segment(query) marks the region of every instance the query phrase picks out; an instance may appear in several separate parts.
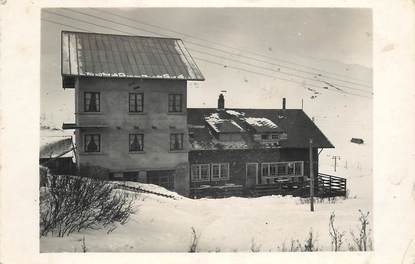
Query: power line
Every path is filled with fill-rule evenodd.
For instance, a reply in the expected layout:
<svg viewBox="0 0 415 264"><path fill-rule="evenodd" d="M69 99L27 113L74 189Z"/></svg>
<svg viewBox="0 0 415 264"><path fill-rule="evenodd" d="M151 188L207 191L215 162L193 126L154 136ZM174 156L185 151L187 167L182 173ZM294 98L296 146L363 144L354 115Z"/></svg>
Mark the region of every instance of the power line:
<svg viewBox="0 0 415 264"><path fill-rule="evenodd" d="M317 76L323 76L322 74L301 70L294 67L291 67L262 60L253 57L240 54L234 53L221 49L202 44L187 40L186 42L190 44L209 49L215 50L229 55L241 57L257 61L262 63L266 63L274 66L285 67L285 68L300 72ZM145 32L149 33L163 36L167 37L171 37L170 35L141 28L119 22L109 19L104 18L86 13L85 12L77 11L70 9L64 9L71 12L83 15L92 17L108 22L124 26ZM344 82L355 83L352 82L336 78L325 76L327 78ZM363 84L356 83L358 85L362 86L371 87ZM365 88L361 91L368 92ZM125 18L130 20L135 21L133 19ZM193 50L192 48L188 50Z"/></svg>
<svg viewBox="0 0 415 264"><path fill-rule="evenodd" d="M261 67L261 66L248 63L242 61L229 58L224 58L224 59L253 67L271 71L282 74L293 76L307 80L309 80L315 82L321 82L333 87L333 88L337 88L332 84L318 79L314 79L294 74L281 71L279 67L278 70L276 70L265 67ZM360 89L347 86L345 86L337 84L336 86L341 87L345 87L345 88L364 92L371 93L370 91ZM223 57L213 54L206 52L196 50L192 50L192 51L200 53L219 58L223 58ZM339 89L342 90L343 92L343 89Z"/></svg>
<svg viewBox="0 0 415 264"><path fill-rule="evenodd" d="M208 63L217 65L228 68L232 68L238 70L247 72L275 79L275 78L278 79L299 84L306 86L313 87L321 90L325 88L314 85L310 84L305 84L301 82L295 81L291 79L287 79L259 72L253 71L235 66L226 65L224 64L209 60L204 58L194 57L195 59L206 62ZM345 94L352 95L365 98L370 98L369 96L365 96L363 95L346 92L342 93ZM328 89L324 89L327 91L338 93L337 91Z"/></svg>
<svg viewBox="0 0 415 264"><path fill-rule="evenodd" d="M87 32L92 32L88 30L87 30L77 27L73 26L58 22L51 20L47 20L49 19L42 18L41 20L51 23L63 26L68 27L79 30Z"/></svg>
<svg viewBox="0 0 415 264"><path fill-rule="evenodd" d="M319 71L320 72L342 77L344 77L360 81L362 81L355 78L352 78L348 76L332 72L326 71L315 67L307 66L309 65L304 65L290 61L272 57L272 58L263 54L258 53L253 51L224 44L213 41L203 38L197 37L181 32L175 30L160 26L148 23L137 19L133 19L128 17L119 15L111 12L100 9L92 8L94 10L100 12L105 13L121 18L152 27L158 28L160 29L178 34L202 41L211 43L220 46L235 50L241 51L258 56L263 58L270 59L277 61L279 61L290 64ZM366 84L349 81L328 76L324 76L331 79L349 83L368 87L372 87ZM202 46L204 47L211 48L210 46ZM306 73L316 74L312 72L308 72ZM228 52L226 51L220 50L223 52ZM254 60L255 58L250 57ZM264 63L269 63L268 61ZM189 41L186 42L190 43ZM283 66L286 67L288 66Z"/></svg>
<svg viewBox="0 0 415 264"><path fill-rule="evenodd" d="M121 25L127 27L146 32L167 37L171 37L165 34L136 27L118 22L108 19L103 18L93 15L85 13L78 11L67 9L68 10L75 13L81 14L86 16L90 16L101 20L115 24ZM328 85L338 90L343 90L338 88L339 87L360 91L367 93L372 93L365 89L353 88L353 87L337 84L335 86L331 83L325 82ZM66 17L74 20L78 20L87 23L102 27L101 25L98 25L91 22L79 19L75 19L64 15L48 11L45 11L56 15ZM206 53L206 52L193 49L189 49L189 50L207 54L213 56L220 58L224 58L222 56L210 54ZM311 79L304 76L299 77L306 79L316 82L324 82L324 81L317 79ZM126 34L130 34L132 33L108 27L107 28L121 32ZM251 64L248 64L253 67L257 67L268 70L270 69ZM287 74L295 76L295 75L289 73L278 71L282 74ZM314 77L321 76L321 74L314 74ZM228 52L215 48L211 48L217 50L224 52ZM247 63L239 61L234 60L234 61L247 64ZM285 66L274 64L281 67L285 67ZM246 57L248 56L238 55L241 57ZM210 46L201 45L200 46L208 47ZM293 70L304 72L297 69ZM261 62L267 63L269 62L262 61ZM228 59L231 60L233 59ZM310 72L305 72L308 73Z"/></svg>
<svg viewBox="0 0 415 264"><path fill-rule="evenodd" d="M287 79L283 78L254 71L249 70L242 68L234 66L226 65L211 61L204 58L199 58L195 57L195 59L222 66L222 67L231 68L247 72L264 76L276 79L278 79L295 83L312 87L319 89L323 89L325 88L314 85L310 84L306 84L292 80L293 79ZM113 28L106 26L104 26L87 21L82 20L59 14L57 14L56 15L68 18L74 20L79 21L90 24L107 29L108 29L120 32L126 34L133 34L133 33ZM64 26L72 27L75 28L75 27L62 23L57 22L52 20L42 19L48 22L53 23ZM371 98L370 97L358 94L357 94L346 92L343 93L346 94L367 98ZM327 89L325 90L338 93L340 92L333 90ZM77 29L85 31L85 29L79 28L77 28ZM48 11L44 11L50 13L55 14L55 13ZM303 77L298 77L301 78Z"/></svg>

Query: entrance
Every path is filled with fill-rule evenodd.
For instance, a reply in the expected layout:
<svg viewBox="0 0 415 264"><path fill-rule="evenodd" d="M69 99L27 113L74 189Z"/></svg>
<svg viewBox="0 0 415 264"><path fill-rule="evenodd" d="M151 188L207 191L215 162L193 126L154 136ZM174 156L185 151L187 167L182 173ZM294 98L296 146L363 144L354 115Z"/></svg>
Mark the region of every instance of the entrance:
<svg viewBox="0 0 415 264"><path fill-rule="evenodd" d="M257 183L258 185L258 163L247 163L246 166L246 188L253 188Z"/></svg>

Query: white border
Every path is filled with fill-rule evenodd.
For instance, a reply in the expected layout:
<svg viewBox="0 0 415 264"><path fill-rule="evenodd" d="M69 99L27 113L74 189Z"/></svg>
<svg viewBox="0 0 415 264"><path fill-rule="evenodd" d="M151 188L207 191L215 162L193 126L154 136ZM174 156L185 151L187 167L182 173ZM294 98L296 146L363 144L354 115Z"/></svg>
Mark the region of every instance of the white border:
<svg viewBox="0 0 415 264"><path fill-rule="evenodd" d="M0 194L1 208L1 238L0 258L2 263L149 263L260 263L402 263L408 254L407 250L414 233L415 191L414 179L415 143L414 123L415 119L415 69L414 65L415 23L414 19L415 5L414 0L385 0L361 1L357 0L297 1L293 0L267 1L243 1L239 0L227 1L174 1L124 0L118 1L88 0L67 1L29 0L0 0L1 36L1 120L1 186ZM213 6L268 7L273 6L290 7L360 7L373 8L374 26L374 166L374 231L375 253L257 253L253 254L243 253L157 254L93 253L83 254L65 253L39 254L38 223L38 164L40 64L40 7L87 7L147 7L154 6L197 7Z"/></svg>

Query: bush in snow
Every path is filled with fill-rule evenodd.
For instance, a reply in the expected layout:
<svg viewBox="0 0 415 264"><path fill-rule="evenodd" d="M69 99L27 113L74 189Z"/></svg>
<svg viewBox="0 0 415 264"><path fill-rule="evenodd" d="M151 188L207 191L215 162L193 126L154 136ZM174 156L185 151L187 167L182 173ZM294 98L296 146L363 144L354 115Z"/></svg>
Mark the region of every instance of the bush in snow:
<svg viewBox="0 0 415 264"><path fill-rule="evenodd" d="M308 252L319 251L319 249L317 245L317 241L314 237L313 231L311 229L308 234L308 237L304 240L303 244L300 240L296 239L292 239L289 246L286 246L285 242L280 246L277 247L278 250L284 252Z"/></svg>
<svg viewBox="0 0 415 264"><path fill-rule="evenodd" d="M310 229L308 238L305 240L303 249L302 251L310 252L317 251L319 250L316 243L318 241L314 238L312 230L311 231Z"/></svg>
<svg viewBox="0 0 415 264"><path fill-rule="evenodd" d="M332 250L334 251L338 251L340 250L343 243L343 238L345 234L345 232L341 232L336 228L334 224L335 220L335 215L333 211L330 216L329 225L329 233L331 240Z"/></svg>
<svg viewBox="0 0 415 264"><path fill-rule="evenodd" d="M109 169L99 166L87 164L85 165L81 165L79 169L79 175L85 177L93 178L102 180L109 179L110 172Z"/></svg>
<svg viewBox="0 0 415 264"><path fill-rule="evenodd" d="M350 231L351 237L352 235L352 240L354 244L352 245L349 244L349 250L354 251L365 251L372 250L372 241L370 235L370 229L368 228L369 224L368 215L369 217L369 212L365 213L363 213L360 209L359 212L360 214L359 219L360 225L358 230L357 235L352 231Z"/></svg>
<svg viewBox="0 0 415 264"><path fill-rule="evenodd" d="M103 181L94 179L72 176L61 176L48 174L46 177L46 186L41 189L40 204L40 235L45 236L51 233L60 237L85 229L98 229L104 227L110 227L111 232L115 227L116 222L123 224L128 220L130 214L134 213L133 208L134 197L131 197L124 192L117 191L113 185Z"/></svg>
<svg viewBox="0 0 415 264"><path fill-rule="evenodd" d="M317 204L336 204L338 200L338 197L314 197L314 203ZM299 203L302 204L310 204L310 200L312 200L308 197L304 198L299 198Z"/></svg>
<svg viewBox="0 0 415 264"><path fill-rule="evenodd" d="M192 241L188 251L189 253L193 253L197 252L198 245L199 239L200 236L198 236L194 227L191 227L192 233Z"/></svg>
<svg viewBox="0 0 415 264"><path fill-rule="evenodd" d="M251 248L250 246L251 252L260 252L261 250L261 245L257 244L256 243L254 239L255 238L252 238L251 243Z"/></svg>

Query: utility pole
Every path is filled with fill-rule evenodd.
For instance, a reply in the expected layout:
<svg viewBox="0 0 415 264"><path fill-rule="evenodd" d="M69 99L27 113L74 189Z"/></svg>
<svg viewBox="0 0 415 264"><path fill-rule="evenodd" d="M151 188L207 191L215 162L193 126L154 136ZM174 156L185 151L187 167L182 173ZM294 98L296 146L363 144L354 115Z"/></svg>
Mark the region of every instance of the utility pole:
<svg viewBox="0 0 415 264"><path fill-rule="evenodd" d="M340 160L340 156L333 156L332 159L334 159L334 171L336 172L337 163L337 159Z"/></svg>
<svg viewBox="0 0 415 264"><path fill-rule="evenodd" d="M313 156L312 147L313 141L310 137L309 142L309 154L310 172L310 210L312 212L314 212L314 181L313 162Z"/></svg>

